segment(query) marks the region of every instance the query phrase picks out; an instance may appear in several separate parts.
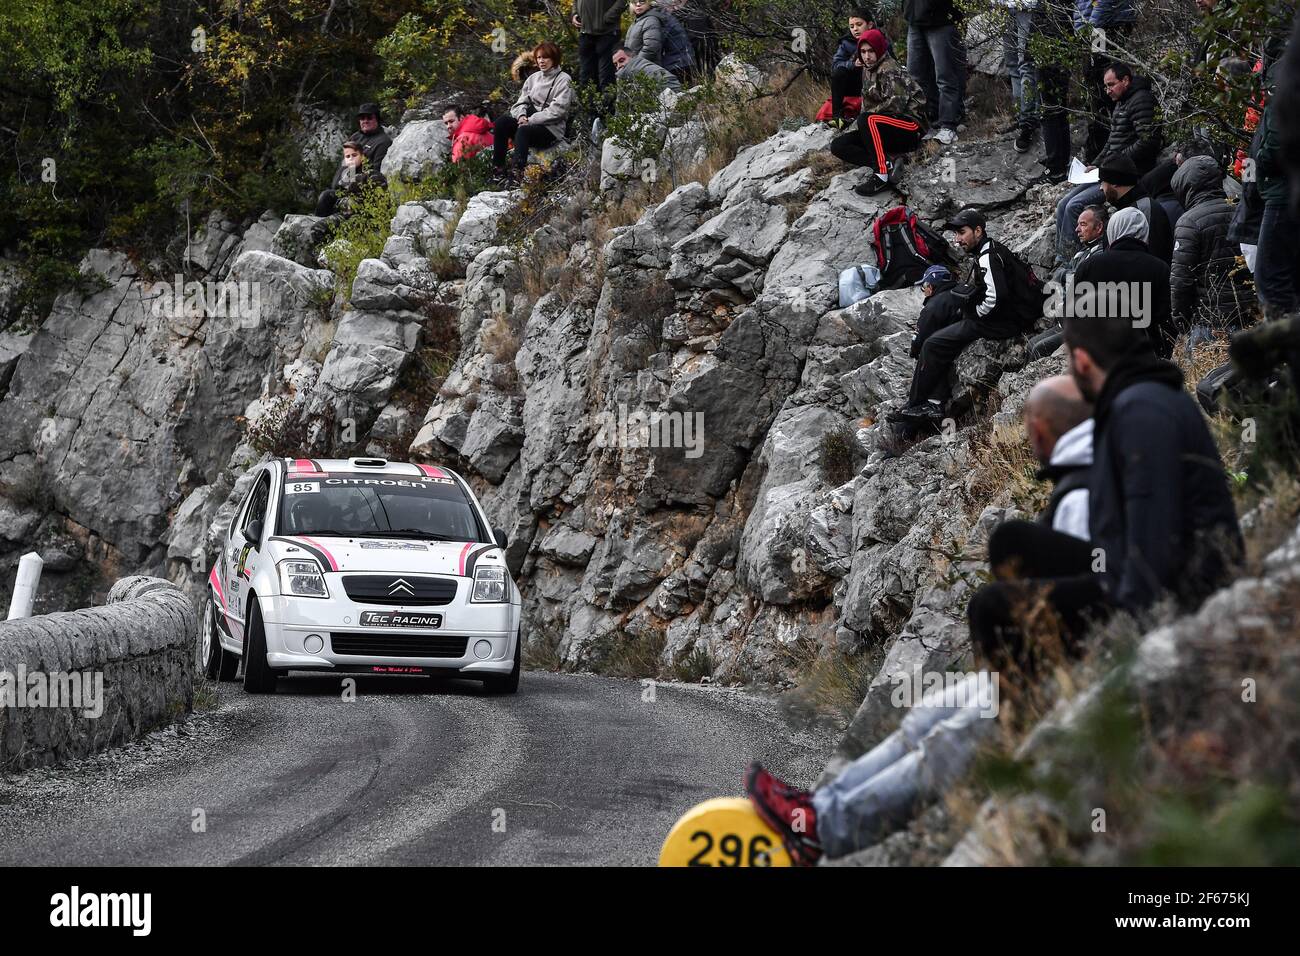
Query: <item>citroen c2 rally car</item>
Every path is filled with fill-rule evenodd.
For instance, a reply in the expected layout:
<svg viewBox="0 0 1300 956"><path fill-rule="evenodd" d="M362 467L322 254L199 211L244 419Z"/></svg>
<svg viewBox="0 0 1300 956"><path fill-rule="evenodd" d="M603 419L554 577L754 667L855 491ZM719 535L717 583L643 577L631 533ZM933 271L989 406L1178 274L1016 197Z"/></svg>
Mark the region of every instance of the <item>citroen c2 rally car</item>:
<svg viewBox="0 0 1300 956"><path fill-rule="evenodd" d="M491 529L480 504L461 477L448 469L372 458L277 459L258 466L252 486L224 533L223 547L212 566L198 649L198 667L211 678L233 680L242 658L244 688L251 693L274 693L277 679L290 670L325 670L344 673L441 675L481 679L489 691L514 694L519 684L521 600L505 564L505 533Z"/></svg>

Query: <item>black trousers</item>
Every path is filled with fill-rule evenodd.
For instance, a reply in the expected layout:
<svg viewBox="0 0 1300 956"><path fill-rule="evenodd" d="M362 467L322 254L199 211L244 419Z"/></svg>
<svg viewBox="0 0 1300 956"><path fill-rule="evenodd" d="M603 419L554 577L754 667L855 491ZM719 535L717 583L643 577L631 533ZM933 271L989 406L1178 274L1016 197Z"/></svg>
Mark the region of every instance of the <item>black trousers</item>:
<svg viewBox="0 0 1300 956"><path fill-rule="evenodd" d="M621 42L618 32L596 35L580 33L578 39L579 70L578 83L582 85L594 83L601 91L615 82L615 70L611 57Z"/></svg>
<svg viewBox="0 0 1300 956"><path fill-rule="evenodd" d="M988 548L990 567L998 580L979 589L967 605L972 643L981 660L998 669L1010 667L1031 675L1039 671L1045 646L1033 641L1025 632L1026 622L1049 611L1066 654L1077 655L1088 626L1109 616L1113 609L1092 568L1093 555L1091 543L1028 521L1014 520L999 525L991 535Z"/></svg>
<svg viewBox="0 0 1300 956"><path fill-rule="evenodd" d="M1111 64L1125 58L1116 50L1114 51L1090 53L1086 79L1089 101L1090 117L1085 151L1087 158L1095 157L1104 145L1110 130L1109 121L1115 105L1104 88L1104 73ZM1106 28L1108 45L1112 40L1123 46L1127 46L1134 24L1120 24Z"/></svg>
<svg viewBox="0 0 1300 956"><path fill-rule="evenodd" d="M319 196L314 215L323 217L331 215L336 211L337 205L337 195L334 189L326 189Z"/></svg>
<svg viewBox="0 0 1300 956"><path fill-rule="evenodd" d="M515 117L507 113L495 120L494 128L493 155L494 166L505 167L509 142L512 138L514 142L513 164L521 169L526 164L529 150L533 148L544 148L555 144L557 140L554 134L544 127L525 124L521 126Z"/></svg>
<svg viewBox="0 0 1300 956"><path fill-rule="evenodd" d="M859 114L854 127L834 139L830 147L832 154L843 161L855 166L867 166L878 172L884 172L887 157L913 151L921 142L920 128L917 122L884 114Z"/></svg>
<svg viewBox="0 0 1300 956"><path fill-rule="evenodd" d="M908 404L915 405L930 399L945 399L949 393L949 370L966 347L981 338L1010 338L1016 333L989 336L987 328L970 318L960 318L945 325L928 328L923 324L918 326L917 338L918 362L911 385Z"/></svg>
<svg viewBox="0 0 1300 956"><path fill-rule="evenodd" d="M861 96L862 88L862 69L841 69L833 70L830 83L832 110L833 117L842 119L844 110L843 100L847 96Z"/></svg>
<svg viewBox="0 0 1300 956"><path fill-rule="evenodd" d="M1045 151L1045 165L1049 173L1062 174L1067 173L1071 156L1071 142L1069 122L1068 105L1069 73L1064 67L1053 65L1039 66L1039 86L1042 103L1041 127Z"/></svg>

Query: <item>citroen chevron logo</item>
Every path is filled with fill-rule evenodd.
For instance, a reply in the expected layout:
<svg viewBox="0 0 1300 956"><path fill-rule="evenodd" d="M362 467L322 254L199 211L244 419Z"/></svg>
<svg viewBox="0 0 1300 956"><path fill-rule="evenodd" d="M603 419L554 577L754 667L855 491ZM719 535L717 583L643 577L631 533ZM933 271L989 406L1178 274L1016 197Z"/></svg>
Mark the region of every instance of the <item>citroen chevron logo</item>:
<svg viewBox="0 0 1300 956"><path fill-rule="evenodd" d="M390 585L389 592L390 595L395 595L399 593L404 593L408 595L414 595L414 590L410 584L403 579L399 578L393 581Z"/></svg>

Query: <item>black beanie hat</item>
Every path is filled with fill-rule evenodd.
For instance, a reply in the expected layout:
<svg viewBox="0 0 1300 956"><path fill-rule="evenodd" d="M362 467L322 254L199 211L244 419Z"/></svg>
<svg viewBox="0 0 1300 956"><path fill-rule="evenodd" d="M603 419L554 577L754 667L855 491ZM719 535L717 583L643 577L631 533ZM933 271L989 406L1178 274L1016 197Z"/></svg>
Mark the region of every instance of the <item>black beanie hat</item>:
<svg viewBox="0 0 1300 956"><path fill-rule="evenodd" d="M1136 186L1140 178L1138 170L1131 158L1122 154L1105 159L1100 166L1099 181L1116 186Z"/></svg>

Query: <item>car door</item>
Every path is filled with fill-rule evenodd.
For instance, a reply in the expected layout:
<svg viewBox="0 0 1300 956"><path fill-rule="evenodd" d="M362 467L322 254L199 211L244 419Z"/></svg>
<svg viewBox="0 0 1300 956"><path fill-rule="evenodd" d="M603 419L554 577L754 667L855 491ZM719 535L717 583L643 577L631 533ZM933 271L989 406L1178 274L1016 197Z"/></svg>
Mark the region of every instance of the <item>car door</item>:
<svg viewBox="0 0 1300 956"><path fill-rule="evenodd" d="M226 590L232 638L242 643L248 587L259 556L247 530L254 521L265 523L272 481L270 469L264 469L256 481L241 512L238 516L223 557L226 564Z"/></svg>

